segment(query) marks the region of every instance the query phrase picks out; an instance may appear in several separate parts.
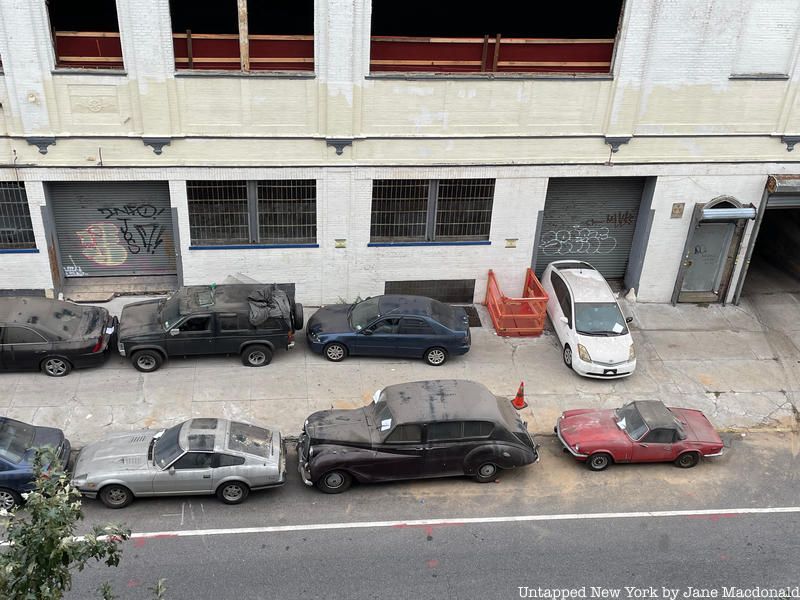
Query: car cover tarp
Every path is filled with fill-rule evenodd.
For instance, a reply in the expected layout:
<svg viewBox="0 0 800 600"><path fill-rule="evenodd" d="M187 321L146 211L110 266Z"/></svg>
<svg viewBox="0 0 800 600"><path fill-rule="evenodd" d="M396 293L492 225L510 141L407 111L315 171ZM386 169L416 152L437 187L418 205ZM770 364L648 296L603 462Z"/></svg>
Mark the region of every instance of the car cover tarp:
<svg viewBox="0 0 800 600"><path fill-rule="evenodd" d="M291 305L287 292L275 286L270 287L266 286L254 290L248 295L249 311L249 321L251 325L258 326L264 323L270 318L282 318L287 319L291 318Z"/></svg>

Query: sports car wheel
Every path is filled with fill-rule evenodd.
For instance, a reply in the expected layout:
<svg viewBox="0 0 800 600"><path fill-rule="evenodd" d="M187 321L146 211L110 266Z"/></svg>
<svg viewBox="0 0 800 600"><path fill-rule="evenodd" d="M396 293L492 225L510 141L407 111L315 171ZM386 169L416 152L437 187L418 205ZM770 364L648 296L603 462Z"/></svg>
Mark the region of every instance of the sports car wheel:
<svg viewBox="0 0 800 600"><path fill-rule="evenodd" d="M70 373L72 366L66 359L55 357L51 357L44 360L41 365L42 371L47 375L53 377L63 377Z"/></svg>
<svg viewBox="0 0 800 600"><path fill-rule="evenodd" d="M425 360L429 365L436 366L440 366L446 362L447 358L447 352L442 348L438 347L434 347L427 350L424 356Z"/></svg>
<svg viewBox="0 0 800 600"><path fill-rule="evenodd" d="M20 495L16 492L10 489L0 488L0 509L6 510L10 510L21 503L22 500Z"/></svg>
<svg viewBox="0 0 800 600"><path fill-rule="evenodd" d="M563 351L563 359L564 363L568 368L572 369L572 351L569 345L565 345Z"/></svg>
<svg viewBox="0 0 800 600"><path fill-rule="evenodd" d="M689 468L693 467L698 464L699 460L699 454L692 452L688 452L681 455L677 458L675 462L676 466L683 468Z"/></svg>
<svg viewBox="0 0 800 600"><path fill-rule="evenodd" d="M476 481L480 483L487 483L495 480L498 470L497 466L492 463L484 463L478 467L476 475Z"/></svg>
<svg viewBox="0 0 800 600"><path fill-rule="evenodd" d="M217 490L217 496L223 503L231 505L243 502L247 497L249 493L249 487L244 483L232 481L232 482L223 483Z"/></svg>
<svg viewBox="0 0 800 600"><path fill-rule="evenodd" d="M340 362L345 358L347 354L347 350L342 344L336 343L332 343L325 346L324 350L324 354L327 359L334 362Z"/></svg>
<svg viewBox="0 0 800 600"><path fill-rule="evenodd" d="M242 362L245 366L255 367L259 367L267 365L271 362L273 354L271 350L266 345L255 345L247 347L241 354Z"/></svg>
<svg viewBox="0 0 800 600"><path fill-rule="evenodd" d="M133 496L129 489L121 485L110 485L105 487L101 490L99 495L100 499L108 508L117 509L124 508L132 502Z"/></svg>
<svg viewBox="0 0 800 600"><path fill-rule="evenodd" d="M317 482L317 487L322 491L329 494L334 494L343 492L351 486L352 481L352 477L349 473L342 471L335 470L327 473L319 480Z"/></svg>
<svg viewBox="0 0 800 600"><path fill-rule="evenodd" d="M591 455L588 460L587 464L590 470L597 471L601 471L605 469L610 465L612 461L610 455L603 453L597 453Z"/></svg>

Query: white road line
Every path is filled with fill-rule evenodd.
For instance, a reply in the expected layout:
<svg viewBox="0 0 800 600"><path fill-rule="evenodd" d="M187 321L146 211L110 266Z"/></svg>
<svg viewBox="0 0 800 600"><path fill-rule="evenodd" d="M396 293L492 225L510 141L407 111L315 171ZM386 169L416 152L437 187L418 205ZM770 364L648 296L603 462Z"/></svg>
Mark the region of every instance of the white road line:
<svg viewBox="0 0 800 600"><path fill-rule="evenodd" d="M295 525L207 529L182 530L132 533L130 539L148 539L250 534L358 529L426 527L500 523L565 521L580 521L645 518L694 517L726 517L742 515L779 514L800 514L800 506L785 507L712 509L690 510L626 512L616 513L586 513L530 515L468 518L448 518L413 520L326 523ZM0 547L7 546L9 542L0 542ZM77 541L85 538L82 536L76 536Z"/></svg>

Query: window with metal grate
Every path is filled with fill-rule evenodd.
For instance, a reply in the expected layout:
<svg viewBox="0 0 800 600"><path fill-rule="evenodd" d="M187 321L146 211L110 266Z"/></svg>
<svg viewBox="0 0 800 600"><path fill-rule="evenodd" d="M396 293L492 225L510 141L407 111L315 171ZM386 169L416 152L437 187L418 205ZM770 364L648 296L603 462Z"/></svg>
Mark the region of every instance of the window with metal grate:
<svg viewBox="0 0 800 600"><path fill-rule="evenodd" d="M35 249L36 245L24 183L19 182L0 182L0 250Z"/></svg>

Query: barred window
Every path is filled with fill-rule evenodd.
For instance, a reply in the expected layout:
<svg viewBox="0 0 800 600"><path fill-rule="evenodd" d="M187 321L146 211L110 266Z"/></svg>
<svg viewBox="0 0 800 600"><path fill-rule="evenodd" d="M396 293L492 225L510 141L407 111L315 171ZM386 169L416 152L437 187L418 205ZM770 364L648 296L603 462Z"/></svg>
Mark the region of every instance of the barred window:
<svg viewBox="0 0 800 600"><path fill-rule="evenodd" d="M0 250L7 249L34 249L36 246L24 183L10 182L0 182Z"/></svg>
<svg viewBox="0 0 800 600"><path fill-rule="evenodd" d="M371 234L371 242L458 241L481 241L489 239L495 182L493 179L452 179L448 180L373 180Z"/></svg>
<svg viewBox="0 0 800 600"><path fill-rule="evenodd" d="M316 182L312 180L277 180L273 181L187 181L187 189L191 241L194 246L316 243Z"/></svg>
<svg viewBox="0 0 800 600"><path fill-rule="evenodd" d="M276 181L257 181L259 233L260 243L276 244L316 243L316 182L312 180L278 180Z"/></svg>

